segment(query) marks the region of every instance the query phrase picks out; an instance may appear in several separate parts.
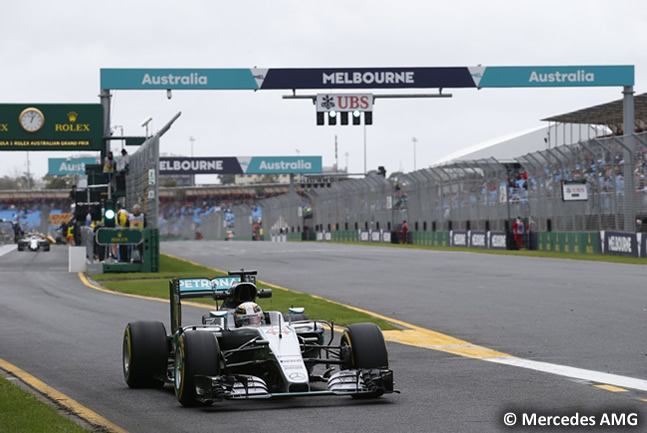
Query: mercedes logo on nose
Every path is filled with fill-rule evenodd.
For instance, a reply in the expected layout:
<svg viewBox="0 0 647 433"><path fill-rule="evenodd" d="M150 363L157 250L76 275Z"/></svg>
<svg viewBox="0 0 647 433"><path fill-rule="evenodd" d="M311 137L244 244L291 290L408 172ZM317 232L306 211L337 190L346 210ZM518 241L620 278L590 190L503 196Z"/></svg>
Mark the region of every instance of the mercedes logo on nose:
<svg viewBox="0 0 647 433"><path fill-rule="evenodd" d="M289 378L293 380L300 380L305 379L305 375L299 372L294 372L289 375Z"/></svg>

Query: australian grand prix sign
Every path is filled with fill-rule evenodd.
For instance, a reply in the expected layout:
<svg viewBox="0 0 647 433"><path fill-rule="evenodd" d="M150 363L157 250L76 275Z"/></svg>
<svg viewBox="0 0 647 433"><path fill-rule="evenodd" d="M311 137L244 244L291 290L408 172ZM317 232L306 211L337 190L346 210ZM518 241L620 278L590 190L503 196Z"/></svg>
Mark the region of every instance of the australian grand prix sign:
<svg viewBox="0 0 647 433"><path fill-rule="evenodd" d="M319 68L275 68L217 69L101 69L101 89L219 89L223 90L310 89L449 88L530 87L632 86L634 86L634 65L578 65L572 66L436 67Z"/></svg>
<svg viewBox="0 0 647 433"><path fill-rule="evenodd" d="M0 150L30 150L101 150L103 146L103 107L99 104L40 104L26 103L24 104L0 104Z"/></svg>

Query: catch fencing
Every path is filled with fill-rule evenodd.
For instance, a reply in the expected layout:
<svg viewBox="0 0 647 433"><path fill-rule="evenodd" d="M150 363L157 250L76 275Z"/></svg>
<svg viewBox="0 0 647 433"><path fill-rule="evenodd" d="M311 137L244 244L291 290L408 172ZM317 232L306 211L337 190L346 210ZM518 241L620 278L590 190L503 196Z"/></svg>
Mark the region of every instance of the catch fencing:
<svg viewBox="0 0 647 433"><path fill-rule="evenodd" d="M410 231L510 231L514 218L521 217L532 231L647 231L647 188L644 181L647 170L647 131L627 137L598 138L550 148L520 156L512 161L499 161L494 158L455 162L386 178L376 174L370 174L362 179L343 179L332 183L330 187L294 192L257 201L263 212L264 239L269 241L274 235L289 234L288 239L299 237L314 239L315 232L359 230L397 231L405 219ZM171 224L184 229L185 238L193 238L198 230L203 239L226 239L228 230L235 233L235 239L251 239L253 235L252 205L241 204L202 215L196 223L195 215L174 220ZM564 201L564 181L577 182L586 188L586 200Z"/></svg>
<svg viewBox="0 0 647 433"><path fill-rule="evenodd" d="M158 181L159 177L159 143L161 134L159 133L154 136L147 139L143 145L131 156L126 177L126 207L130 212L135 204L139 204L143 213L146 215L147 225L150 228L157 228L159 209L158 203L159 191L159 185Z"/></svg>

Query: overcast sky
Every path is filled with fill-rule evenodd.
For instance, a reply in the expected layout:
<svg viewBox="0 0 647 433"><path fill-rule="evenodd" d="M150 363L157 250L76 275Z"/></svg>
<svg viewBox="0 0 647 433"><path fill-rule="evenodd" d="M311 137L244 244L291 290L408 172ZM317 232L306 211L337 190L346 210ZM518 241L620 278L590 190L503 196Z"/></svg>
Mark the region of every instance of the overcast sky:
<svg viewBox="0 0 647 433"><path fill-rule="evenodd" d="M1 103L31 102L38 103L98 102L100 68L392 67L423 66L636 65L636 94L647 92L647 3L643 0L617 1L407 1L259 1L231 2L186 0L180 1L59 1L3 2L0 98ZM287 91L174 91L170 101L164 91L122 91L114 91L111 124L122 126L125 135L144 135L140 123L151 115L153 130L159 129L179 110L183 114L163 139L160 151L190 156L190 137L194 137L194 156L322 155L325 167L335 164L334 141L337 134L339 166L355 173L363 171L363 126L316 126L314 106L307 100L282 100ZM569 88L555 89L452 89L453 99L423 99L378 100L374 109L374 124L367 128L367 168L384 165L389 173L396 170L411 171L414 165L412 137L417 137L417 168L427 167L445 155L486 140L541 125L542 118L621 98L621 88ZM26 171L27 152L4 152L0 175ZM70 152L29 152L31 169L39 178L47 172L47 157L69 157Z"/></svg>

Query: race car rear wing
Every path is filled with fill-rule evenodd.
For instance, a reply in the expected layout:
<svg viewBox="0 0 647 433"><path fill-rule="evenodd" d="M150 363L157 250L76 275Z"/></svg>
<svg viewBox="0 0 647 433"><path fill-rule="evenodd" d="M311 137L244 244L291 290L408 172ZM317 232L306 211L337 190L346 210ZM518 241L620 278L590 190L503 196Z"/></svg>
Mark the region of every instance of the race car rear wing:
<svg viewBox="0 0 647 433"><path fill-rule="evenodd" d="M236 308L242 302L253 301L257 298L269 298L272 294L271 289L264 289L258 290L255 285L257 271L246 271L242 270L229 272L227 277L205 278L175 278L169 281L170 314L172 334L181 327L181 300L189 298L211 298L223 302L221 308L230 309Z"/></svg>

